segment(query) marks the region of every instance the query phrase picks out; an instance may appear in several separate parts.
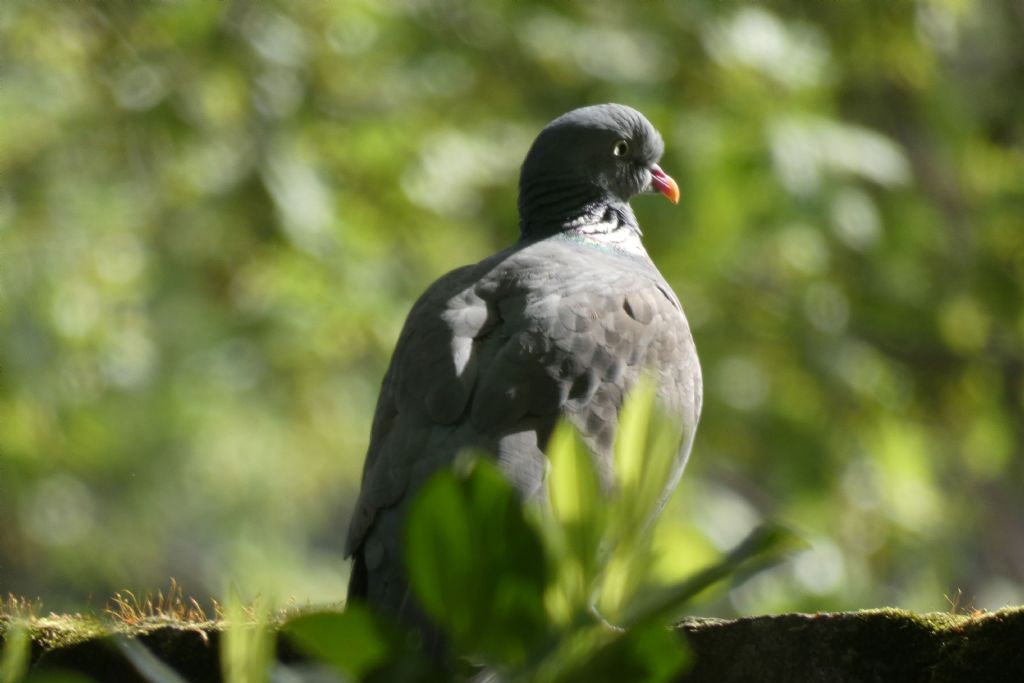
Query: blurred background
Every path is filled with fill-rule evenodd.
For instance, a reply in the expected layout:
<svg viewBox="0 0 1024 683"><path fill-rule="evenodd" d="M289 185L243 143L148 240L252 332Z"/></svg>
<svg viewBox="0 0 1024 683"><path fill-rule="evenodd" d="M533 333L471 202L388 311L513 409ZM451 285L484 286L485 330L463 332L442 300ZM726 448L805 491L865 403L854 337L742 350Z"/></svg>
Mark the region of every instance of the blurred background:
<svg viewBox="0 0 1024 683"><path fill-rule="evenodd" d="M777 518L801 531L810 548L740 587L714 593L693 611L716 615L897 605L923 611L1024 603L1024 30L1024 2L952 0L578 2L421 0L320 2L12 0L0 7L0 592L41 598L46 609L101 608L113 591L165 588L173 576L195 596L221 595L228 585L302 603L342 600L349 568L341 553L379 383L406 312L418 294L442 273L490 254L517 239L515 192L519 165L532 138L549 119L580 105L616 100L643 110L666 137L664 167L682 186L680 206L648 197L634 201L651 253L687 308L703 363L707 398L693 458L661 531L663 577L679 577L716 557L763 517Z"/></svg>

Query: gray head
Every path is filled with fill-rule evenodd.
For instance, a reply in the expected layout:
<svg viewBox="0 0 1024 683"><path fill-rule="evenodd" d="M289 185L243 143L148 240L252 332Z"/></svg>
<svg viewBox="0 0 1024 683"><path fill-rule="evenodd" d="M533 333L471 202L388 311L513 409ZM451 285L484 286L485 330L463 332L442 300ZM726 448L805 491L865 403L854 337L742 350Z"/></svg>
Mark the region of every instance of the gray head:
<svg viewBox="0 0 1024 683"><path fill-rule="evenodd" d="M665 148L659 133L641 113L627 106L616 104L603 104L576 109L556 118L543 129L530 148L521 170L519 204L521 233L525 237L539 236L567 229L586 217L598 215L609 210L619 212L628 223L634 220L627 202L637 193L660 192L674 202L678 201L678 189L675 182L661 170L657 163Z"/></svg>

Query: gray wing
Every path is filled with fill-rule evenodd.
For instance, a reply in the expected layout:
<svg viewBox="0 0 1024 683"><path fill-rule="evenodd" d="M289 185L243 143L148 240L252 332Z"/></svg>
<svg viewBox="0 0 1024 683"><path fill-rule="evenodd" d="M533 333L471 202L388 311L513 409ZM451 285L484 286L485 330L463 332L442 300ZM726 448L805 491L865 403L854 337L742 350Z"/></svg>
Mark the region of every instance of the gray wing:
<svg viewBox="0 0 1024 683"><path fill-rule="evenodd" d="M525 499L542 492L547 463L542 450L560 414L565 414L584 436L606 485L611 483L611 449L622 400L645 369L657 377L662 403L679 418L685 432L678 467L666 489L674 486L686 460L701 408L700 371L690 331L678 301L650 262L564 242L549 240L508 250L476 265L454 271L435 283L414 306L402 332L378 400L360 495L353 514L347 546L355 561L349 592L397 615L409 609L400 552L405 508L428 475L450 464L459 451L470 446L490 452Z"/></svg>

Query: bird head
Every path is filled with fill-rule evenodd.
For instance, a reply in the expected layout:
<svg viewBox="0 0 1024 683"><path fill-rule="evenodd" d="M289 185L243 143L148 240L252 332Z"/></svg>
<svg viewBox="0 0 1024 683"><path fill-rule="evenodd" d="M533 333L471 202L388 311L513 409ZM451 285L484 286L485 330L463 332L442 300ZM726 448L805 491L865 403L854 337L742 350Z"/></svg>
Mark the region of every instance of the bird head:
<svg viewBox="0 0 1024 683"><path fill-rule="evenodd" d="M625 206L634 195L657 191L676 204L679 198L678 185L657 164L665 148L661 136L648 120L636 110L620 104L604 104L579 108L556 118L543 129L530 148L521 170L519 206L523 233L553 231L601 205Z"/></svg>

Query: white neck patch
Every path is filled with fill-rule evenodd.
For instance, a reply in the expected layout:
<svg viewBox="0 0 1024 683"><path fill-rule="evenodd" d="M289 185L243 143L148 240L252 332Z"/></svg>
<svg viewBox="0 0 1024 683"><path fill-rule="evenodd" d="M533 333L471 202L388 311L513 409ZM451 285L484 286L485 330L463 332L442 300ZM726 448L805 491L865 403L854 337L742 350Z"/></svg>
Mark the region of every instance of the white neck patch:
<svg viewBox="0 0 1024 683"><path fill-rule="evenodd" d="M571 233L581 241L602 247L622 251L626 253L638 256L649 257L642 243L640 231L635 227L620 221L613 212L595 222L587 222L573 227Z"/></svg>

